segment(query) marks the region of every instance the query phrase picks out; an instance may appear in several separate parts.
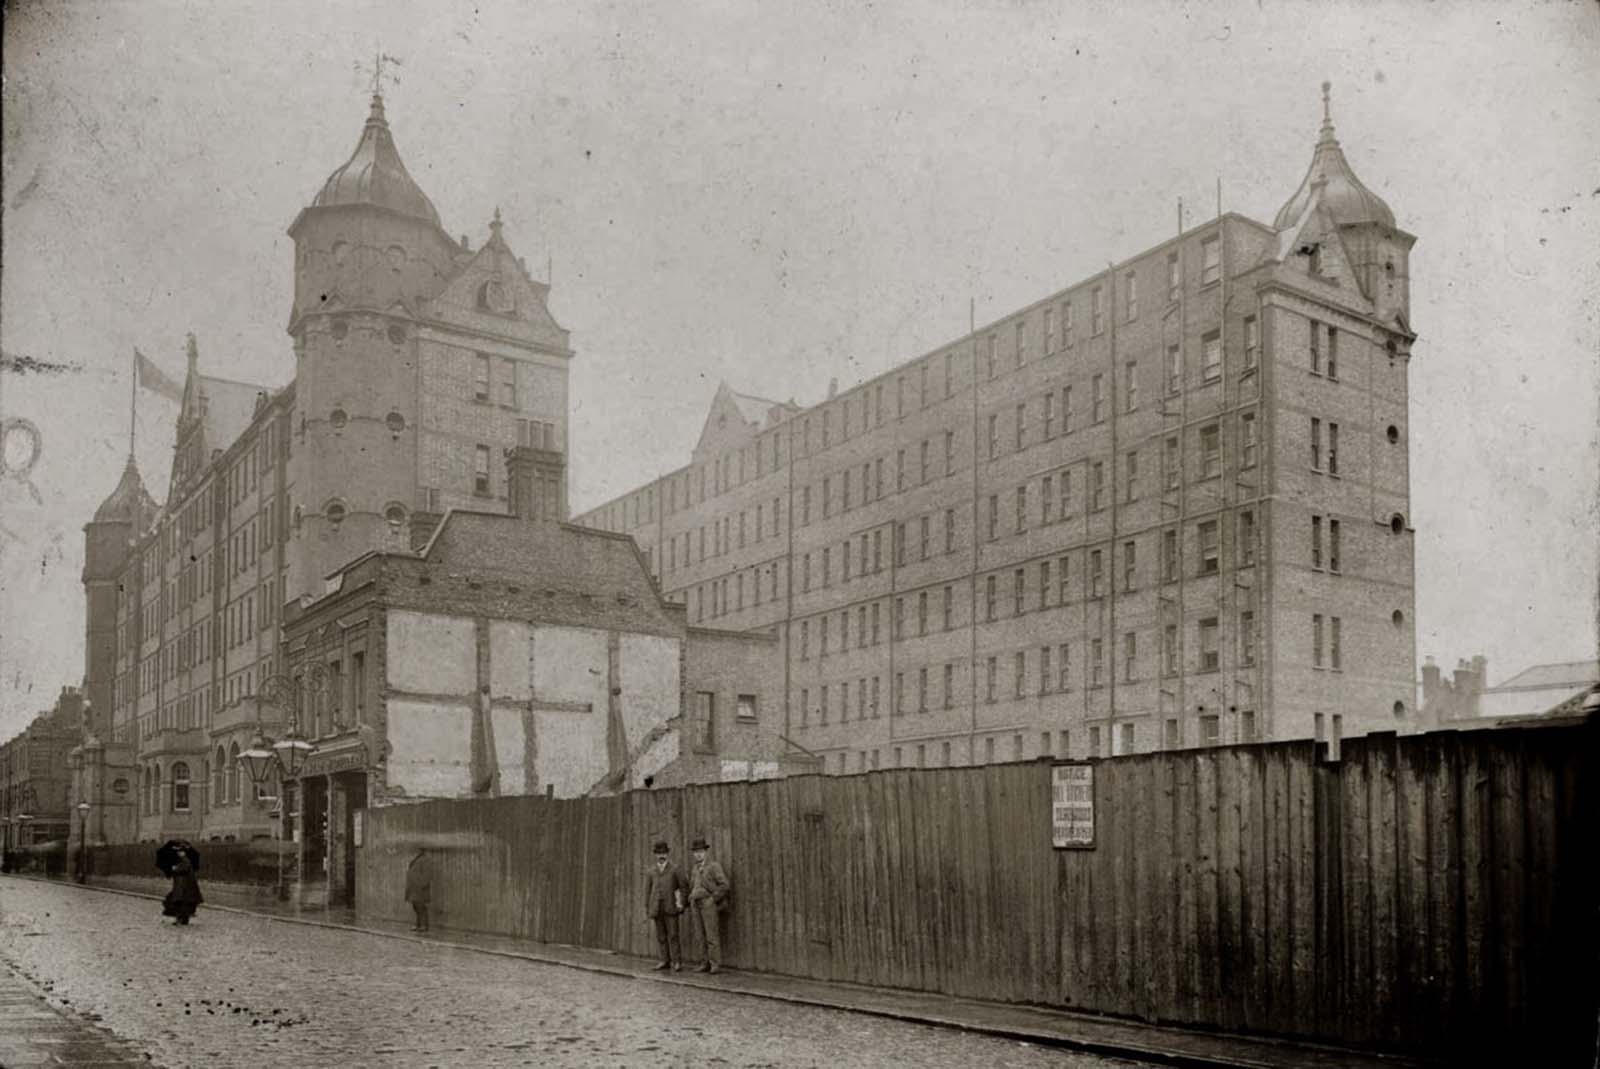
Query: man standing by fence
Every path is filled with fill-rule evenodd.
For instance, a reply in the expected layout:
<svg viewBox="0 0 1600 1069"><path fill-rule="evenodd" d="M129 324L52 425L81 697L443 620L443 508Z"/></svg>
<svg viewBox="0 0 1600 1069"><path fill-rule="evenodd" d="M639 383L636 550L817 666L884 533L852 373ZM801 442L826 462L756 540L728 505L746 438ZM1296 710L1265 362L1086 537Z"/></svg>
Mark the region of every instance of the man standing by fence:
<svg viewBox="0 0 1600 1069"><path fill-rule="evenodd" d="M716 973L720 971L720 923L719 912L727 901L731 890L730 883L720 864L709 856L709 846L704 837L697 837L690 846L695 862L692 874L689 898L692 914L700 928L704 946L704 958L698 971Z"/></svg>
<svg viewBox="0 0 1600 1069"><path fill-rule="evenodd" d="M429 929L429 909L431 898L432 868L425 849L419 847L407 868L405 883L405 899L414 909L415 921L412 931L426 933Z"/></svg>
<svg viewBox="0 0 1600 1069"><path fill-rule="evenodd" d="M653 922L660 952L660 960L655 969L681 971L681 953L679 927L679 915L684 910L685 896L689 887L678 867L669 858L670 849L666 841L656 841L653 846L654 864L645 877L646 913Z"/></svg>

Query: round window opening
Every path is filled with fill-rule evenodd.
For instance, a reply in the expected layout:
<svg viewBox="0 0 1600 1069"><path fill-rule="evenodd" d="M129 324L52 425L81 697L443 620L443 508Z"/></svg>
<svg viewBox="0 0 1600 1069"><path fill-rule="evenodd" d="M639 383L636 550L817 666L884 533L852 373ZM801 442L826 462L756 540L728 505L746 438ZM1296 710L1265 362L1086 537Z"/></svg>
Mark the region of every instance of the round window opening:
<svg viewBox="0 0 1600 1069"><path fill-rule="evenodd" d="M336 319L333 323L330 329L330 333L335 340L342 340L348 335L349 325L347 321L343 319Z"/></svg>
<svg viewBox="0 0 1600 1069"><path fill-rule="evenodd" d="M391 325L388 329L388 337L391 343L397 345L403 344L407 337L406 329L402 326L397 324Z"/></svg>
<svg viewBox="0 0 1600 1069"><path fill-rule="evenodd" d="M1404 532L1405 524L1404 519L1398 512L1391 517L1390 526L1392 533L1398 535Z"/></svg>
<svg viewBox="0 0 1600 1069"><path fill-rule="evenodd" d="M1403 717L1406 712L1406 707L1404 702L1398 700L1393 703L1393 715L1396 717Z"/></svg>
<svg viewBox="0 0 1600 1069"><path fill-rule="evenodd" d="M348 421L348 414L341 408L335 408L330 415L330 423L336 430L344 428Z"/></svg>
<svg viewBox="0 0 1600 1069"><path fill-rule="evenodd" d="M399 412L392 411L385 417L385 422L388 429L393 433L397 434L403 431L406 426L406 422L403 416Z"/></svg>
<svg viewBox="0 0 1600 1069"><path fill-rule="evenodd" d="M406 519L406 512L402 505L396 504L390 504L385 510L385 519L392 528L398 528L404 524Z"/></svg>
<svg viewBox="0 0 1600 1069"><path fill-rule="evenodd" d="M324 509L325 517L332 523L336 525L340 524L346 517L347 513L346 506L341 502L336 500L330 502Z"/></svg>
<svg viewBox="0 0 1600 1069"><path fill-rule="evenodd" d="M1397 628L1403 627L1404 621L1404 613L1397 609L1392 614L1391 620L1393 625Z"/></svg>
<svg viewBox="0 0 1600 1069"><path fill-rule="evenodd" d="M1390 424L1387 429L1386 434L1388 440L1391 444L1398 443L1400 436L1398 426Z"/></svg>

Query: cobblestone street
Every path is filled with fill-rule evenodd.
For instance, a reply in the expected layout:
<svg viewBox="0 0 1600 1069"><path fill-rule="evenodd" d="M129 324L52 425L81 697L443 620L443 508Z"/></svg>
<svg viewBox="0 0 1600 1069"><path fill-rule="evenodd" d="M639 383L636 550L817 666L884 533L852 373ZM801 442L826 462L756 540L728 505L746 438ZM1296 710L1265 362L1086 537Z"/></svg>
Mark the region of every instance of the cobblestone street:
<svg viewBox="0 0 1600 1069"><path fill-rule="evenodd" d="M47 994L53 1006L92 1020L146 1052L155 1064L171 1067L645 1065L806 1066L1126 1066L1140 1064L872 1017L663 983L643 982L367 934L285 923L261 917L204 909L188 929L162 922L156 901L0 877L0 957Z"/></svg>

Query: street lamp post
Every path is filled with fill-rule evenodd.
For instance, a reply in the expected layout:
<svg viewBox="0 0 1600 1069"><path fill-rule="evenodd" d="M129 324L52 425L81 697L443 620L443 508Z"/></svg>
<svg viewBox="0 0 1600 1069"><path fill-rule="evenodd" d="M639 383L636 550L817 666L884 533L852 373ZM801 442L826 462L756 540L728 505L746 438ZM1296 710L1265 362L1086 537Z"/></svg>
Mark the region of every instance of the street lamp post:
<svg viewBox="0 0 1600 1069"><path fill-rule="evenodd" d="M88 859L87 848L87 834L90 803L86 801L77 804L77 809L80 815L80 830L79 863L77 873L77 882L86 884Z"/></svg>
<svg viewBox="0 0 1600 1069"><path fill-rule="evenodd" d="M316 748L300 736L293 722L282 739L271 742L258 730L248 749L240 753L239 760L256 789L267 782L275 770L279 773L280 793L278 797L279 817L275 833L278 841L275 851L277 864L278 897L280 901L288 898L284 882L282 861L285 817L283 806L283 792L287 781L296 777L305 760Z"/></svg>

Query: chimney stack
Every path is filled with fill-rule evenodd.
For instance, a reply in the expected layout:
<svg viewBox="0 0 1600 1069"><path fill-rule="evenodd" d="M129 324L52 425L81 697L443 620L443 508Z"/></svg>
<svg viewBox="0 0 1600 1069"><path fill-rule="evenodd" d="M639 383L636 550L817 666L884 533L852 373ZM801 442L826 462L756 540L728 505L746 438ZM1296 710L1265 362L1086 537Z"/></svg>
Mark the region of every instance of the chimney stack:
<svg viewBox="0 0 1600 1069"><path fill-rule="evenodd" d="M1427 705L1435 701L1441 690L1441 671L1431 656L1428 656L1422 668L1423 703Z"/></svg>

